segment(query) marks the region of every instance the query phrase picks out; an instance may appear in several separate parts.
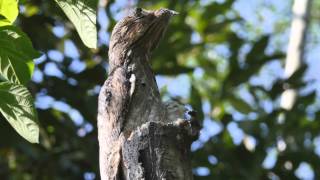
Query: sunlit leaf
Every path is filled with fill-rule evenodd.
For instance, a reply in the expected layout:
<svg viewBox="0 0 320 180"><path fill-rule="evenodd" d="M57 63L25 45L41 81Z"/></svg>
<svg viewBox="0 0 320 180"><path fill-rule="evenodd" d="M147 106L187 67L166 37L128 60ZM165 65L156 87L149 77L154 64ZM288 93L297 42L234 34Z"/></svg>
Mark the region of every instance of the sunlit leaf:
<svg viewBox="0 0 320 180"><path fill-rule="evenodd" d="M0 28L0 79L11 82L17 84L26 84L30 80L34 67L33 59L38 57L41 55L37 51L33 49L31 42L27 36L21 31L17 27L11 26L4 26Z"/></svg>
<svg viewBox="0 0 320 180"><path fill-rule="evenodd" d="M0 26L10 25L11 24L9 20L4 16L0 14Z"/></svg>
<svg viewBox="0 0 320 180"><path fill-rule="evenodd" d="M18 15L18 4L17 0L0 0L0 17L1 15L0 22L0 26L3 26L12 24L15 20Z"/></svg>
<svg viewBox="0 0 320 180"><path fill-rule="evenodd" d="M70 20L74 25L80 37L85 45L90 48L96 48L97 46L97 40L96 19L96 15L97 1L95 0L55 0L57 3L62 9Z"/></svg>
<svg viewBox="0 0 320 180"><path fill-rule="evenodd" d="M31 5L26 5L25 8L24 15L28 17L31 17L39 12L39 8L37 6L33 5L29 4Z"/></svg>
<svg viewBox="0 0 320 180"><path fill-rule="evenodd" d="M0 85L0 111L14 129L23 137L27 140L32 143L39 143L39 128L37 123L35 122L37 119L36 111L33 104L33 99L27 88L21 85L18 85L7 82L2 82Z"/></svg>

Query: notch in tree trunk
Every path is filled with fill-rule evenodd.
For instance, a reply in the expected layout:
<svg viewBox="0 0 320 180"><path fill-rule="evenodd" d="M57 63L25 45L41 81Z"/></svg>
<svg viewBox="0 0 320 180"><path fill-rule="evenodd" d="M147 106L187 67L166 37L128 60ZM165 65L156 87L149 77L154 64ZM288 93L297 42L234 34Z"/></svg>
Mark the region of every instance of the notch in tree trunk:
<svg viewBox="0 0 320 180"><path fill-rule="evenodd" d="M140 8L136 8L133 13L117 23L112 32L109 49L109 76L102 87L99 95L98 110L98 132L99 146L100 172L102 180L117 179L131 180L132 179L181 179L186 180L193 179L189 156L191 142L197 137L199 130L199 126L195 125L195 116L193 112L189 112L190 119L184 118L185 110L184 106L174 102L162 103L153 72L149 64L150 54L156 48L166 29L170 19L177 12L166 9L161 9L154 11L147 11Z"/></svg>

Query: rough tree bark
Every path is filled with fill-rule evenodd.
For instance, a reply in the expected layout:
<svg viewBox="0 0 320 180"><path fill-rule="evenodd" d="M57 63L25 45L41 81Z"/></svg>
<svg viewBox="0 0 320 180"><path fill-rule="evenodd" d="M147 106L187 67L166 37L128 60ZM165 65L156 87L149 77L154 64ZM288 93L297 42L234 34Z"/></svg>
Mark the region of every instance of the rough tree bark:
<svg viewBox="0 0 320 180"><path fill-rule="evenodd" d="M199 131L198 126L194 126L194 114L189 112L192 118L188 120L184 118L184 107L174 102L168 103L162 103L153 72L149 64L150 54L157 46L166 29L170 19L176 12L166 9L161 9L154 11L148 11L137 8L133 13L117 23L112 32L109 49L109 75L102 88L99 95L98 122L98 129L100 168L101 180L118 179L130 180L137 179L181 179L186 180L193 179L190 161L188 156L191 142L195 139Z"/></svg>

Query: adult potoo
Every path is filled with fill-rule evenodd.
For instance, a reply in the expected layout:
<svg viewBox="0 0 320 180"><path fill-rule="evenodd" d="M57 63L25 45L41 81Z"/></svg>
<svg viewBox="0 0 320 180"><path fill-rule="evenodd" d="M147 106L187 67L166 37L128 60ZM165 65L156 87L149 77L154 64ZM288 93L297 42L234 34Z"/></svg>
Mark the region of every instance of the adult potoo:
<svg viewBox="0 0 320 180"><path fill-rule="evenodd" d="M131 132L144 123L150 121L158 121L164 118L165 113L162 106L159 93L154 76L148 61L151 53L158 44L164 33L167 27L170 17L177 13L167 9L162 9L154 11L148 11L137 8L133 13L117 23L112 32L109 49L109 74L108 78L102 87L99 95L98 110L98 134L100 153L100 171L102 179L118 179L121 173L119 169L121 169L121 145L123 140L129 136Z"/></svg>

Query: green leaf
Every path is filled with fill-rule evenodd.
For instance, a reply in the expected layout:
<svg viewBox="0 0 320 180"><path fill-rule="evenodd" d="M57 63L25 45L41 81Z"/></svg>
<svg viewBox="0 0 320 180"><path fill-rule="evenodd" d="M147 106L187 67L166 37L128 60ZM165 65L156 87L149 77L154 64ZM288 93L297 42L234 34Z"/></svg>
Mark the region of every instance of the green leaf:
<svg viewBox="0 0 320 180"><path fill-rule="evenodd" d="M80 37L85 45L90 48L96 48L97 46L97 40L96 19L96 13L97 1L95 0L55 0L57 3L62 9L67 16L74 25Z"/></svg>
<svg viewBox="0 0 320 180"><path fill-rule="evenodd" d="M270 37L271 36L264 36L256 42L254 44L251 50L247 55L246 59L246 63L250 64L253 63L262 63L258 61L262 59L260 58L263 58L265 49L267 48Z"/></svg>
<svg viewBox="0 0 320 180"><path fill-rule="evenodd" d="M10 25L11 24L9 20L4 16L0 14L0 26Z"/></svg>
<svg viewBox="0 0 320 180"><path fill-rule="evenodd" d="M0 85L0 111L14 129L23 137L27 140L32 143L39 143L39 128L37 123L35 122L37 119L36 111L33 104L33 99L27 88L21 85L13 84L9 82L2 82Z"/></svg>
<svg viewBox="0 0 320 180"><path fill-rule="evenodd" d="M15 84L26 84L30 80L34 67L33 59L39 57L40 53L33 49L32 44L28 37L20 30L16 27L12 26L4 26L0 28L0 79L11 82Z"/></svg>
<svg viewBox="0 0 320 180"><path fill-rule="evenodd" d="M305 74L308 67L306 64L302 64L300 68L295 71L286 81L286 83L290 83L288 84L293 85L302 84L300 83L304 81L303 80L304 74Z"/></svg>
<svg viewBox="0 0 320 180"><path fill-rule="evenodd" d="M244 101L240 98L233 96L229 96L228 98L233 107L238 111L244 114L247 114L251 112L252 110L251 106Z"/></svg>
<svg viewBox="0 0 320 180"><path fill-rule="evenodd" d="M0 22L0 26L9 25L13 23L18 15L18 4L17 0L0 0L0 17L1 15Z"/></svg>

